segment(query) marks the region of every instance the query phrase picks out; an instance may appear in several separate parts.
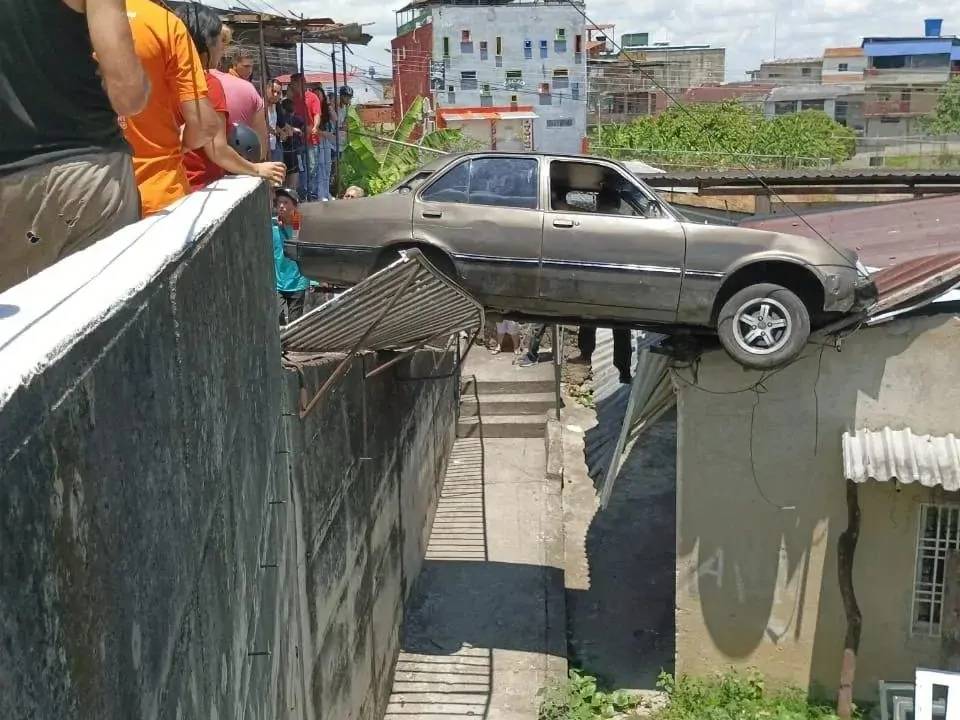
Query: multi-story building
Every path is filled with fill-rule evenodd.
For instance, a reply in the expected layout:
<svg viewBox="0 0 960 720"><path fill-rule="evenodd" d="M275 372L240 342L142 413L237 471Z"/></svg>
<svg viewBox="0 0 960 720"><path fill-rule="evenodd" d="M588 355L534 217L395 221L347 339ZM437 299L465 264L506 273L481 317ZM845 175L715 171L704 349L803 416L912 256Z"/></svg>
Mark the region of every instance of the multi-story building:
<svg viewBox="0 0 960 720"><path fill-rule="evenodd" d="M821 82L822 76L823 59L819 57L811 57L809 58L799 58L777 59L762 62L758 70L749 71L748 75L751 81L763 83L772 83L778 86L800 84L816 84Z"/></svg>
<svg viewBox="0 0 960 720"><path fill-rule="evenodd" d="M865 127L863 115L864 94L862 83L847 85L836 83L827 83L811 85L794 85L772 88L764 101L764 114L769 118L809 110L820 110L840 124L862 133Z"/></svg>
<svg viewBox="0 0 960 720"><path fill-rule="evenodd" d="M588 58L588 72L590 91L588 122L624 122L638 116L655 114L665 109L671 103L669 96L680 97L690 88L719 85L723 82L725 73L725 49L701 45L671 45L664 43L648 45L648 33L634 33L621 36L621 54L614 56L607 55Z"/></svg>
<svg viewBox="0 0 960 720"><path fill-rule="evenodd" d="M834 47L836 48L825 48L822 63L822 83L827 84L858 85L862 87L866 65L866 59L862 47Z"/></svg>
<svg viewBox="0 0 960 720"><path fill-rule="evenodd" d="M868 37L863 40L862 48L866 59L864 116L866 120L866 133L868 137L904 137L922 132L918 121L935 108L939 94L952 75L960 74L960 39L954 36L942 36L940 22L927 20L925 35L920 37Z"/></svg>
<svg viewBox="0 0 960 720"><path fill-rule="evenodd" d="M547 0L539 2L505 2L501 0L477 0L468 6L452 0L417 0L397 12L397 36L392 42L394 77L394 116L398 119L417 96L431 97L438 124L461 128L465 134L494 149L533 149L551 152L579 152L586 135L586 36L581 4L575 7L563 0Z"/></svg>

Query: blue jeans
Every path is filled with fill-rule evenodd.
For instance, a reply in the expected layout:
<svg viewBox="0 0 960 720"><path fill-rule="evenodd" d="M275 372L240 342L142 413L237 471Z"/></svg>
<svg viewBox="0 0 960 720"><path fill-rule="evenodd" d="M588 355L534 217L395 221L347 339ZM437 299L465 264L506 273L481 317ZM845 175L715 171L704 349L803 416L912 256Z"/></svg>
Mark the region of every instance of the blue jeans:
<svg viewBox="0 0 960 720"><path fill-rule="evenodd" d="M328 141L322 141L319 147L318 189L318 195L320 200L327 200L331 199L330 190L332 147Z"/></svg>
<svg viewBox="0 0 960 720"><path fill-rule="evenodd" d="M306 169L305 176L301 181L301 195L305 200L312 201L330 199L329 191L331 160L329 144L324 143L317 145L311 145L306 148Z"/></svg>

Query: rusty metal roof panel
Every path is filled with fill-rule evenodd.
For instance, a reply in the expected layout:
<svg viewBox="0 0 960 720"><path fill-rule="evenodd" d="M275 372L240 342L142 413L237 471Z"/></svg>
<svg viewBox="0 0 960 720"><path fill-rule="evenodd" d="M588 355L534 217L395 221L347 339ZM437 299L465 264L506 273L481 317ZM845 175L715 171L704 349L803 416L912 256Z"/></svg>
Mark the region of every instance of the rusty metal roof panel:
<svg viewBox="0 0 960 720"><path fill-rule="evenodd" d="M956 252L923 257L903 262L883 269L871 275L878 297L877 302L869 309L870 317L877 317L899 307L914 309L924 301L929 301L960 284L960 252Z"/></svg>
<svg viewBox="0 0 960 720"><path fill-rule="evenodd" d="M854 433L844 432L842 439L844 478L860 484L869 480L882 482L895 481L905 484L918 483L925 487L941 487L948 491L960 491L960 440L953 432L944 436L920 435L914 434L911 429L893 430L887 426L881 430L860 429Z"/></svg>
<svg viewBox="0 0 960 720"><path fill-rule="evenodd" d="M695 185L758 185L757 176L772 185L807 184L813 181L835 184L860 184L885 182L898 183L938 184L960 182L960 170L893 170L881 168L868 169L858 168L832 168L809 168L790 170L777 170L759 169L754 171L731 169L715 171L703 170L675 171L644 178L647 183L660 187Z"/></svg>
<svg viewBox="0 0 960 720"><path fill-rule="evenodd" d="M483 309L479 302L429 263L420 251L413 249L402 252L399 260L281 329L281 342L284 353L326 353L408 349L428 343L441 341L458 332L471 331L483 326L484 318Z"/></svg>
<svg viewBox="0 0 960 720"><path fill-rule="evenodd" d="M943 196L931 198L814 213L804 213L805 220L831 242L857 251L862 261L868 266L880 268L904 261L946 252L960 252L960 196ZM800 219L792 215L742 221L741 226L756 229L788 233L814 238L817 234Z"/></svg>

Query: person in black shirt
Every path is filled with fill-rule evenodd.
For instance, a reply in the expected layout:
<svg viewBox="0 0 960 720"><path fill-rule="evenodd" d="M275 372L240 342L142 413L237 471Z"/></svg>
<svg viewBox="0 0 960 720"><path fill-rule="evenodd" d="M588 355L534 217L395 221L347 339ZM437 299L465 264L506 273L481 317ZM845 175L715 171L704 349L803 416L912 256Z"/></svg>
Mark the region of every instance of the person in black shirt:
<svg viewBox="0 0 960 720"><path fill-rule="evenodd" d="M134 50L132 35L123 0L0 0L0 24L5 32L0 48L0 214L4 218L0 246L0 292L140 217L140 203L130 155L116 116L137 114L149 98L149 81Z"/></svg>
<svg viewBox="0 0 960 720"><path fill-rule="evenodd" d="M279 105L277 124L282 141L283 159L287 169L286 184L289 188L298 188L300 175L305 171L304 143L305 125L304 119L295 114L294 103L291 98L285 98ZM301 189L300 194L302 200L305 196Z"/></svg>

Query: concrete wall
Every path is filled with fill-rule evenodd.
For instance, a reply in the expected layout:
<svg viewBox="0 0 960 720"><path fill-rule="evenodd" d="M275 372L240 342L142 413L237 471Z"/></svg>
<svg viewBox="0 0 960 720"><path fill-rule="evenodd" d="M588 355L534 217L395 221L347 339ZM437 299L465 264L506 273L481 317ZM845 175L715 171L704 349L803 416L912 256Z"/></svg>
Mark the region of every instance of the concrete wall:
<svg viewBox="0 0 960 720"><path fill-rule="evenodd" d="M434 372L434 357L427 353L365 384L356 367L338 383L326 402L303 423L296 416L299 375L281 369L265 187L254 181L234 179L190 196L171 212L130 227L0 295L0 718L119 718L373 718L385 703L404 597L416 575L455 425L457 379L402 382L400 376ZM302 371L308 388L315 389L333 366L329 363ZM450 371L448 358L435 371Z"/></svg>
<svg viewBox="0 0 960 720"><path fill-rule="evenodd" d="M565 3L513 3L499 6L437 6L432 8L433 26L433 60L443 59L443 38L449 38L450 57L445 69L444 92L436 92L437 107L481 106L481 94L484 83L491 85L492 106L509 106L514 94L519 105L531 105L538 116L534 122L534 149L547 152L578 153L586 130L586 107L587 89L585 52L575 53L575 39L578 34L586 42L584 19L577 9ZM464 90L461 86L462 71L476 71L477 89ZM558 89L554 87L554 69L567 69L569 86ZM510 70L522 71L522 85L508 88L505 73ZM559 27L566 30L565 48L559 49L554 38ZM538 92L541 83L550 83L551 91L548 105ZM573 119L573 126L547 127L547 120ZM472 47L461 47L461 30L471 31ZM455 87L455 104L447 103L447 86ZM501 36L502 58L498 61L496 55L496 36ZM532 44L531 58L525 57L524 44L528 39ZM487 41L487 55L483 57L480 48L480 41ZM547 41L546 57L541 57L540 42Z"/></svg>
<svg viewBox="0 0 960 720"><path fill-rule="evenodd" d="M805 358L781 372L769 374L759 395L748 389L762 377L739 367L719 351L704 356L695 388L686 382L678 383L678 500L677 671L707 674L728 666L757 667L777 681L835 691L838 681L845 623L837 581L836 542L847 523L841 445L843 431L887 426L940 435L960 430L960 388L953 382L960 348L960 320L951 314L898 321L856 333L845 341L841 352L809 346ZM920 502L959 502L955 494L890 483L860 485L862 528L855 560L854 581L863 617L863 632L855 688L858 698L874 696L877 680L910 680L917 664L937 665L941 653L938 641L911 635L911 608Z"/></svg>

